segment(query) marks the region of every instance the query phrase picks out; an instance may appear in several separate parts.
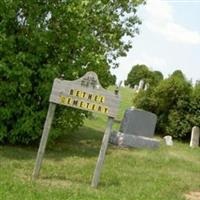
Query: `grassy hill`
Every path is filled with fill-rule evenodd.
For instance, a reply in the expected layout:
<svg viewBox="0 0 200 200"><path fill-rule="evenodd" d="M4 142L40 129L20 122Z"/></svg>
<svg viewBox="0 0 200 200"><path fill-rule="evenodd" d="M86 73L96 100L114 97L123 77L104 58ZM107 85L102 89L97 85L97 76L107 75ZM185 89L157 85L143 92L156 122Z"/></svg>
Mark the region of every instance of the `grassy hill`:
<svg viewBox="0 0 200 200"><path fill-rule="evenodd" d="M58 140L52 145L48 145L43 164L40 178L35 182L31 182L31 176L34 165L37 149L37 147L0 146L0 200L63 200L67 199L72 200L148 200L181 200L186 198L183 195L191 191L196 191L200 190L200 149L191 149L188 144L183 144L176 141L173 147L166 147L162 142L160 148L156 150L140 149L123 149L110 145L109 146L100 179L100 183L98 189L94 189L90 187L91 180L97 159L106 121L106 117L95 114L94 118L85 120L85 125L81 129L74 133L69 133ZM132 89L122 88L120 92L122 99L118 118L121 119L123 114L124 109L131 106ZM119 125L113 126L116 130Z"/></svg>

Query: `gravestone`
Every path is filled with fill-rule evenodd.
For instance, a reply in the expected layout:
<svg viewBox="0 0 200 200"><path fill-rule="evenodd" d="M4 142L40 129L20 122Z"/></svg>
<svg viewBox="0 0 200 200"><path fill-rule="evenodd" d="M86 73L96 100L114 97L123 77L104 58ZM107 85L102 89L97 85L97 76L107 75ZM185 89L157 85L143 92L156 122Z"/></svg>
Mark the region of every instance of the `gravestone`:
<svg viewBox="0 0 200 200"><path fill-rule="evenodd" d="M148 84L147 82L144 87L144 91L146 91L150 86L149 82Z"/></svg>
<svg viewBox="0 0 200 200"><path fill-rule="evenodd" d="M138 85L134 85L134 89L137 93L138 89Z"/></svg>
<svg viewBox="0 0 200 200"><path fill-rule="evenodd" d="M173 143L172 136L166 135L168 136L163 137L164 141L167 146L173 146Z"/></svg>
<svg viewBox="0 0 200 200"><path fill-rule="evenodd" d="M160 140L154 139L152 138L154 134L156 124L157 120L157 116L154 114L143 110L132 108L125 110L125 112L124 117L122 121L120 129L118 132L114 132L112 133L109 141L111 143L121 147L128 147L143 148L145 147L150 148L154 148L159 147L160 142L158 141Z"/></svg>
<svg viewBox="0 0 200 200"><path fill-rule="evenodd" d="M144 80L140 80L138 89L139 91L143 89L144 87Z"/></svg>
<svg viewBox="0 0 200 200"><path fill-rule="evenodd" d="M157 116L155 114L140 109L132 108L131 108L126 110L121 124L120 129L119 131L124 133L125 134L129 134L138 136L153 137L156 125L157 120Z"/></svg>
<svg viewBox="0 0 200 200"><path fill-rule="evenodd" d="M198 147L199 145L200 130L199 127L195 126L192 128L191 138L190 145L190 147Z"/></svg>
<svg viewBox="0 0 200 200"><path fill-rule="evenodd" d="M158 148L160 144L159 140L151 138L141 136L137 136L128 134L126 134L119 132L114 132L111 134L110 141L109 139L110 143L111 143L120 147L126 147L143 148Z"/></svg>

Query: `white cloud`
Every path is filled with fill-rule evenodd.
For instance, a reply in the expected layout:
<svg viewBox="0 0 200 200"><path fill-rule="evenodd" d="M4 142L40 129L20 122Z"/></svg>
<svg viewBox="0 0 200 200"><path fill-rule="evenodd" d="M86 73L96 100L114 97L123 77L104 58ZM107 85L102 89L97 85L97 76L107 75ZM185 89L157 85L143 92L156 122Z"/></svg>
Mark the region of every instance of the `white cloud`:
<svg viewBox="0 0 200 200"><path fill-rule="evenodd" d="M146 3L145 11L147 12L148 16L149 17L150 17L154 20L160 21L167 20L171 20L173 19L172 14L172 8L169 4L169 3L159 0L147 0L147 5Z"/></svg>
<svg viewBox="0 0 200 200"><path fill-rule="evenodd" d="M166 68L168 65L166 61L166 60L163 59L163 58L150 55L143 54L139 59L136 59L135 63L140 64L144 64L151 68L153 70L160 70Z"/></svg>
<svg viewBox="0 0 200 200"><path fill-rule="evenodd" d="M173 10L169 2L160 0L147 0L147 4L144 10L145 10L145 16L144 23L147 27L147 28L153 32L156 32L161 34L167 39L171 41L180 43L185 44L199 45L200 43L200 32L192 30L189 29L180 24L176 23L173 15Z"/></svg>

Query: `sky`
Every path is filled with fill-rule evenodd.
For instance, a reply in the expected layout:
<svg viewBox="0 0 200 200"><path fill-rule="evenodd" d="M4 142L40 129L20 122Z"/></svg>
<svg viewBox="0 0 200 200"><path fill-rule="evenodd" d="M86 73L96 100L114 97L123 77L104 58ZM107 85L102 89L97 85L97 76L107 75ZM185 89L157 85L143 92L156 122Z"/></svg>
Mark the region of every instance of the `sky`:
<svg viewBox="0 0 200 200"><path fill-rule="evenodd" d="M137 64L145 64L152 70L160 70L166 78L176 70L181 70L186 76L188 80L192 80L194 84L198 80L200 80L200 0L147 0L147 4L140 7L138 11L138 15L142 21L142 25L140 25L140 34L132 39L133 47L128 53L126 57L119 58L120 67L116 69L112 69L112 73L117 76L117 81L126 80L128 74L133 66Z"/></svg>

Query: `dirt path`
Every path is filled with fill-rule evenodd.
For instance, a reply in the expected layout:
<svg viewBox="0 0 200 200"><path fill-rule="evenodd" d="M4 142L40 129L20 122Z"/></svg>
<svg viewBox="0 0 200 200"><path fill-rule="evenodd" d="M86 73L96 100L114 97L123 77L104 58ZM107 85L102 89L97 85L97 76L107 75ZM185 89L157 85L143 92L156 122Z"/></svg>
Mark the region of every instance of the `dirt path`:
<svg viewBox="0 0 200 200"><path fill-rule="evenodd" d="M187 200L200 200L200 192L191 192L185 195L185 196Z"/></svg>

